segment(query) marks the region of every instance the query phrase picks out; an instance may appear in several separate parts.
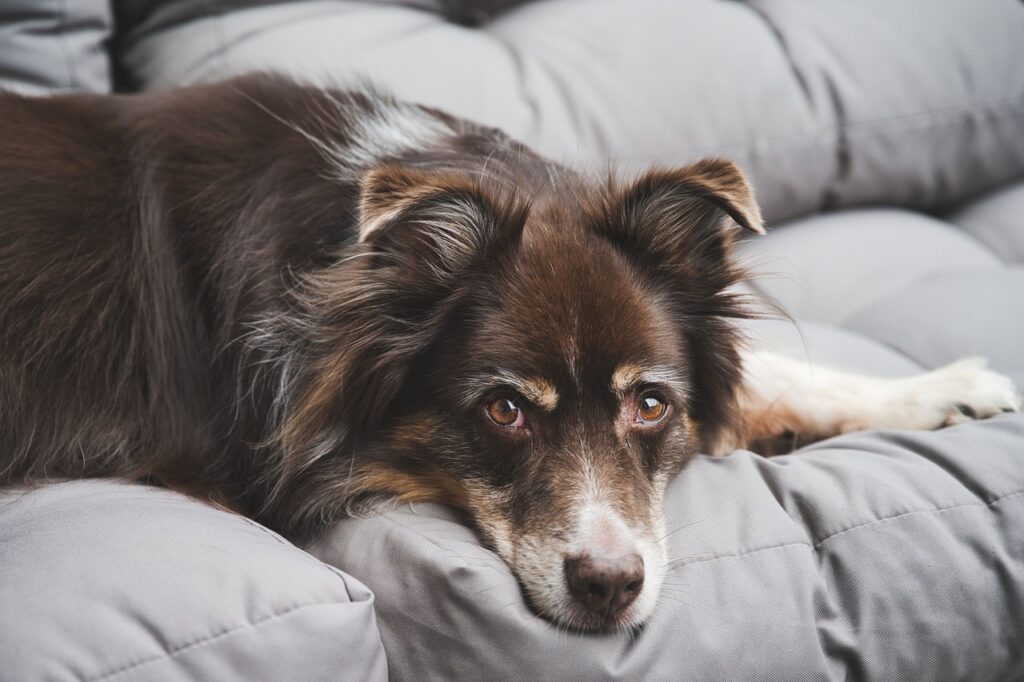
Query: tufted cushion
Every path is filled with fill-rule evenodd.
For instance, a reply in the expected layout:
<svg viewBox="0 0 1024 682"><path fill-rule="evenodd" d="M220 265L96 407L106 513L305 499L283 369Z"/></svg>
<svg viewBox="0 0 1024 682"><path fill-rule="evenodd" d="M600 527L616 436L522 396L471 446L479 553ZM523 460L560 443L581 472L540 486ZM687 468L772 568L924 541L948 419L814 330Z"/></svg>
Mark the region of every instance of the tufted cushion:
<svg viewBox="0 0 1024 682"><path fill-rule="evenodd" d="M50 485L30 492L11 490L0 492L0 680L271 680L386 679L386 669L369 590L353 578L323 564L255 523L169 492L143 486L104 481L83 481Z"/></svg>
<svg viewBox="0 0 1024 682"><path fill-rule="evenodd" d="M555 158L603 169L609 158L626 170L662 163L679 163L713 153L734 158L752 173L769 219L776 221L821 209L882 202L935 210L1024 174L1024 5L1017 0L915 0L907 1L777 0L666 2L659 0L552 0L524 3L476 29L453 24L441 14L399 4L334 0L220 2L211 16L208 3L177 0L161 7L166 14L178 10L175 21L142 27L126 42L125 65L141 85L152 87L220 78L255 68L271 68L330 83L370 77L402 96L500 127Z"/></svg>
<svg viewBox="0 0 1024 682"><path fill-rule="evenodd" d="M1024 355L1021 351L1024 334L1024 259L1021 254L1024 219L1020 204L1024 194L1024 183L1016 183L940 219L900 209L859 209L820 215L777 227L766 237L744 242L739 251L758 275L752 286L775 299L805 327L822 324L881 346L927 369L968 355L988 356L993 367L1024 385ZM809 334L803 347L791 342L778 346L782 351L872 372L887 373L888 366L853 351L816 357L816 334ZM751 336L773 345L781 332L777 326L750 324Z"/></svg>
<svg viewBox="0 0 1024 682"><path fill-rule="evenodd" d="M113 19L109 0L7 0L0 4L0 88L32 93L60 90L84 90L108 93L112 88L110 59L105 46L113 32Z"/></svg>
<svg viewBox="0 0 1024 682"><path fill-rule="evenodd" d="M797 454L767 460L742 451L721 459L699 458L671 484L667 498L670 566L662 598L650 623L635 635L583 636L557 630L530 612L514 579L498 557L478 545L472 531L441 506L415 505L378 517L341 522L314 553L361 576L375 593L392 680L506 679L799 680L1005 680L1024 679L1024 415L1012 415L932 433L853 434L814 445ZM389 561L401 569L380 570Z"/></svg>

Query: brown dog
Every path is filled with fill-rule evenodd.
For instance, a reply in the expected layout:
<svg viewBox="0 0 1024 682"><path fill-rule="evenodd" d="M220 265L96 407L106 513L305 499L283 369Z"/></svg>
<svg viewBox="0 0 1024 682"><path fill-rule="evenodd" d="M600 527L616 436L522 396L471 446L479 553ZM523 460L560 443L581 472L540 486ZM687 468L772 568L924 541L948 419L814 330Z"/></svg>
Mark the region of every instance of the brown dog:
<svg viewBox="0 0 1024 682"><path fill-rule="evenodd" d="M1020 406L1008 381L969 362L906 380L884 381L818 370L771 355L753 354L744 362L732 319L748 315L735 286L745 275L729 258L733 224L760 233L762 223L750 189L737 167L719 159L647 174L633 183L596 182L539 157L501 133L371 93L322 90L268 75L208 86L128 97L67 96L39 99L0 94L0 484L105 475L147 480L218 501L297 539L311 536L333 519L384 498L442 501L466 509L486 542L511 565L537 611L573 628L604 629L638 624L651 613L665 568L662 491L695 450L718 452L792 432L809 439L874 426L927 428Z"/></svg>

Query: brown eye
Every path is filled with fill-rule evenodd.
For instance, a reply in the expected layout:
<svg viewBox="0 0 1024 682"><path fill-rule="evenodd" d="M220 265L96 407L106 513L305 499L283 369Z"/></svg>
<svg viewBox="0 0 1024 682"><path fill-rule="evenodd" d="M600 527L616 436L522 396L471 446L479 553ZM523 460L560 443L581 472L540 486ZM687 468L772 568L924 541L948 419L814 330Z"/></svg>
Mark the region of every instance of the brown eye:
<svg viewBox="0 0 1024 682"><path fill-rule="evenodd" d="M524 417L522 411L511 398L499 398L490 402L486 407L487 413L489 417L495 424L505 427L519 427L523 425L524 421Z"/></svg>
<svg viewBox="0 0 1024 682"><path fill-rule="evenodd" d="M664 417L667 412L667 405L658 395L648 394L641 397L636 415L636 421L645 424L651 424L659 421Z"/></svg>

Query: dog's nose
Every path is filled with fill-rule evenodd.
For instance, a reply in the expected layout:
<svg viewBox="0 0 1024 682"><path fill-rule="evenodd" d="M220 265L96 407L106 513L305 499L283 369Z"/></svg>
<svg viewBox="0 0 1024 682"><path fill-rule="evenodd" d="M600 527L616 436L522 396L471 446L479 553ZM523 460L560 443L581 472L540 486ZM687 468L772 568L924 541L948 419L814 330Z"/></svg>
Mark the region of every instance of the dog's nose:
<svg viewBox="0 0 1024 682"><path fill-rule="evenodd" d="M632 603L642 590L644 578L644 564L640 555L634 553L616 557L586 555L565 559L564 570L570 594L579 603L591 611L608 616L612 616L620 612Z"/></svg>

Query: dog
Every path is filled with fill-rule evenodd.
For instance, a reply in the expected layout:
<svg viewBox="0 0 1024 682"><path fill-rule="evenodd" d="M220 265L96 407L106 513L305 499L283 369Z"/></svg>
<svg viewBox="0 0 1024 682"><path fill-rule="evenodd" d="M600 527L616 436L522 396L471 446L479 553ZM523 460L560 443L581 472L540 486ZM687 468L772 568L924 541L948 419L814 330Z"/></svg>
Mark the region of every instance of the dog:
<svg viewBox="0 0 1024 682"><path fill-rule="evenodd" d="M509 564L537 613L571 629L604 631L635 627L652 613L667 563L662 498L667 484L697 451L715 454L795 435L805 442L870 427L928 429L1021 407L1010 381L970 359L911 378L888 380L846 374L746 348L735 321L757 313L738 288L748 276L731 252L737 231L764 232L751 187L735 164L718 159L651 171L631 181L591 177L546 160L501 132L372 92L317 88L267 73L209 85L127 96L64 95L39 98L0 94L0 485L89 477L118 477L167 486L245 514L297 541L308 540L337 518L375 508L382 500L442 502L464 510L487 545Z"/></svg>

